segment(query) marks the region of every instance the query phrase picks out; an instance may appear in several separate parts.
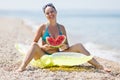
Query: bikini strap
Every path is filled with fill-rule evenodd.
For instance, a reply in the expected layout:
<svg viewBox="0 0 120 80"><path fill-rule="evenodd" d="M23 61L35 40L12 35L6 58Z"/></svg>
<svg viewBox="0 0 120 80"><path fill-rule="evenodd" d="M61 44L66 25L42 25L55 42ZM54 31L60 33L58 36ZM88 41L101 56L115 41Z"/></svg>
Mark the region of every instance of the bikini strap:
<svg viewBox="0 0 120 80"><path fill-rule="evenodd" d="M46 28L44 34L43 33L42 40L45 41L46 41L46 36L50 36L50 35L48 31L48 24L46 24Z"/></svg>
<svg viewBox="0 0 120 80"><path fill-rule="evenodd" d="M59 32L59 35L62 35L62 30L61 32L60 26L61 25L57 24Z"/></svg>

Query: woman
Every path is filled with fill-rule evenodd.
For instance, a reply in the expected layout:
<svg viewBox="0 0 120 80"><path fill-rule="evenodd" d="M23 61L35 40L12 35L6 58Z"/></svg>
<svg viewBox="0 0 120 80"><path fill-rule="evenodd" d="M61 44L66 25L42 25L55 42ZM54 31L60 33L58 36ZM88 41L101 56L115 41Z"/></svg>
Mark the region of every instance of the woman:
<svg viewBox="0 0 120 80"><path fill-rule="evenodd" d="M36 60L42 58L40 57L46 54L52 54L59 51L59 49L57 48L53 48L49 45L46 42L46 37L50 37L50 36L54 38L55 38L59 35L63 35L67 36L66 33L65 27L62 25L57 23L56 17L57 15L57 11L55 7L54 8L53 4L48 4L43 7L43 11L48 21L48 22L41 25L40 26L37 31L34 38L33 42L30 49L24 59L21 65L17 71L21 72L21 71L25 70L26 67L30 61L34 58ZM68 52L75 52L82 53L86 55L90 55L90 53L85 49L83 45L79 43L72 46L69 46L67 39L66 40L64 44L61 44L63 45L59 48L63 50L61 51ZM93 58L93 59L88 62L96 67L96 68L106 70L108 69L106 69L101 65ZM42 39L42 46L39 46L37 42L38 42L41 37Z"/></svg>

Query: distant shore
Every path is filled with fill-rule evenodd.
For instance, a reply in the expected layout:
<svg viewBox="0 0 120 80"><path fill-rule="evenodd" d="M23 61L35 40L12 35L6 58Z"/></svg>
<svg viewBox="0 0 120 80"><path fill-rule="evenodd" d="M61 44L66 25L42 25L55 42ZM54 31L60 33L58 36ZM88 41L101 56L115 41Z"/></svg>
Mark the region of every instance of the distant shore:
<svg viewBox="0 0 120 80"><path fill-rule="evenodd" d="M27 68L27 70L21 73L18 73L14 71L18 68L22 60L22 57L16 49L15 50L14 44L19 42L29 44L31 44L32 40L33 40L34 34L33 34L31 29L26 26L28 25L25 25L22 19L16 18L6 18L2 17L4 18L0 18L0 80L118 80L120 77L120 64L116 62L111 61L97 57L95 57L99 63L100 62L103 66L105 66L111 69L111 71L110 73L104 72L105 71L95 69L94 67L87 63L74 69L73 67L69 68L66 70L62 68L57 68L57 69L52 68L44 69L34 68L34 67L29 65ZM72 71L69 70L73 69L72 70ZM52 70L54 69L54 71Z"/></svg>

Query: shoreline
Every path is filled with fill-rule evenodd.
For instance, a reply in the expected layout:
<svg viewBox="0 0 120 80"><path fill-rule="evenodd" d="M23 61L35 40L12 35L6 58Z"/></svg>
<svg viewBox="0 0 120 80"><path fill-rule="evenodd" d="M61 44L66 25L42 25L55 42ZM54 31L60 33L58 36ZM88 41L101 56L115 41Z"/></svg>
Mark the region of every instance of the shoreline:
<svg viewBox="0 0 120 80"><path fill-rule="evenodd" d="M81 80L79 79L86 80L115 80L119 79L120 75L120 64L119 64L116 62L107 60L102 58L96 57L95 57L99 63L100 62L103 66L105 66L111 69L111 72L109 73L99 70L95 69L94 67L89 64L85 63L87 64L83 65L82 69L85 69L81 71L79 71L79 67L75 70L71 71L67 71L60 69L53 71L49 69L41 69L35 68L29 65L27 68L27 70L21 73L16 73L15 71L18 67L20 64L22 60L22 57L18 51L14 48L14 44L18 42L29 44L31 43L34 35L32 32L32 30L27 27L29 25L25 25L22 19L14 18L0 18L0 39L1 37L0 44L0 64L0 80L9 80L7 79L16 80L31 80L29 79L36 80L57 80ZM88 70L84 67L86 66L89 70ZM70 69L72 69L71 67Z"/></svg>

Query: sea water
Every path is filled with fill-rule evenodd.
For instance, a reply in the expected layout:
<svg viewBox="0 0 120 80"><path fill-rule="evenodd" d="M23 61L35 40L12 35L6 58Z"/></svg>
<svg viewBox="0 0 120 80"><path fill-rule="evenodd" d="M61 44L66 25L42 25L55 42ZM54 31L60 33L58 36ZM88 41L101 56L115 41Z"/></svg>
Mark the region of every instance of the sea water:
<svg viewBox="0 0 120 80"><path fill-rule="evenodd" d="M87 50L88 49L91 54L97 56L108 59L113 61L120 62L120 12L98 12L92 11L94 12L77 11L72 11L68 10L70 11L59 11L57 17L57 22L64 25L66 29L67 32L70 45L72 45L78 43L83 43L83 44ZM0 11L0 17L5 17L3 16L19 18L24 19L25 23L30 26L33 30L35 32L37 28L38 28L40 24L47 21L43 12L39 11Z"/></svg>

